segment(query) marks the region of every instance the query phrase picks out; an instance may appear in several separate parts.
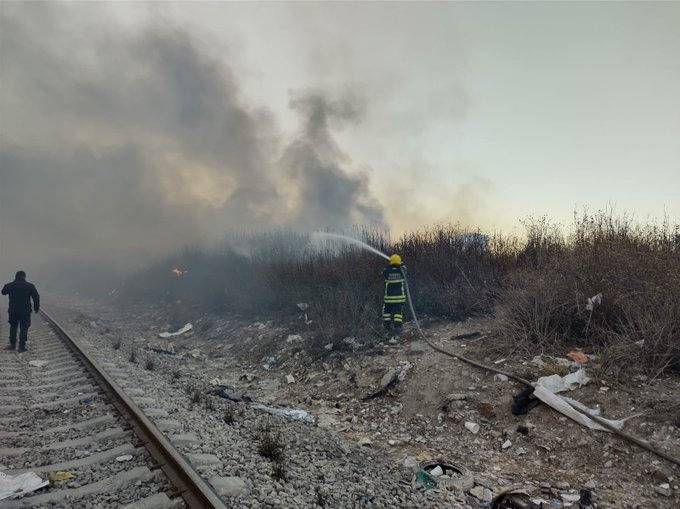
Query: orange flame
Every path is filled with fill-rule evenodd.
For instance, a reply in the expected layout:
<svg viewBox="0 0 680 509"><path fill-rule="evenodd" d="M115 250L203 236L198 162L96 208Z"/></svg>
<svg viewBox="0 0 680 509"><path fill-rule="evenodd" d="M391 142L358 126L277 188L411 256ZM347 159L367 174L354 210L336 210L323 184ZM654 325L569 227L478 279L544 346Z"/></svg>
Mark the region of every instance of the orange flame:
<svg viewBox="0 0 680 509"><path fill-rule="evenodd" d="M188 270L174 265L171 271L176 277L181 277L188 273Z"/></svg>

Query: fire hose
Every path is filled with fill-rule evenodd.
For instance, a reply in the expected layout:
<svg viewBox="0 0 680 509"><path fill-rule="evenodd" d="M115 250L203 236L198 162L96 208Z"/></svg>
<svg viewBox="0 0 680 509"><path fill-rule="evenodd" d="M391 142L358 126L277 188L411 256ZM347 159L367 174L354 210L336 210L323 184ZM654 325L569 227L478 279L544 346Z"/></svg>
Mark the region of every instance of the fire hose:
<svg viewBox="0 0 680 509"><path fill-rule="evenodd" d="M420 326L413 304L407 278L403 271L402 272L407 300L414 324L420 336L432 349L455 359L484 370L503 375L520 383L528 387L533 387L532 383L512 373L506 372L480 363L445 349L434 343L425 335ZM674 457L664 452L645 441L635 436L614 427L605 420L582 409L569 402L567 402L572 408L621 437L665 459L670 462L680 466L680 459Z"/></svg>

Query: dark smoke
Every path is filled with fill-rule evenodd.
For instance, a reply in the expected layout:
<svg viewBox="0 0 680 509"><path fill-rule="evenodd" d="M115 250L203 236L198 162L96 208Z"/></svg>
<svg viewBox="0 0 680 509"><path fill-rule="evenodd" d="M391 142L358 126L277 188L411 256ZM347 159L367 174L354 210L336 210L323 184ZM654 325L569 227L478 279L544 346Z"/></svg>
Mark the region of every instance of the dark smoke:
<svg viewBox="0 0 680 509"><path fill-rule="evenodd" d="M366 174L349 174L350 161L334 141L332 129L359 121L363 108L362 102L349 96L336 101L320 91L297 93L290 104L303 118L303 129L293 141L283 140L270 113L245 103L235 73L184 29L157 23L133 33L107 26L101 5L41 4L3 4L0 26L0 112L3 133L0 143L0 268L5 274L19 265L30 268L48 261L67 260L127 268L137 266L181 247L220 239L227 229L281 226L306 229L345 228L357 223L383 224L382 208L369 194Z"/></svg>

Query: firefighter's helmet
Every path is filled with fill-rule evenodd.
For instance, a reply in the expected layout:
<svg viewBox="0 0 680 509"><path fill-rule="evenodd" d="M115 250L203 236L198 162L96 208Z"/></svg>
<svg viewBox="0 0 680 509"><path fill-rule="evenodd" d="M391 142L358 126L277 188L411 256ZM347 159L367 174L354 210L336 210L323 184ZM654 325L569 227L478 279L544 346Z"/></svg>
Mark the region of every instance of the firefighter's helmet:
<svg viewBox="0 0 680 509"><path fill-rule="evenodd" d="M402 261L400 255L396 254L392 254L389 259L390 263L390 265L397 266L401 265Z"/></svg>

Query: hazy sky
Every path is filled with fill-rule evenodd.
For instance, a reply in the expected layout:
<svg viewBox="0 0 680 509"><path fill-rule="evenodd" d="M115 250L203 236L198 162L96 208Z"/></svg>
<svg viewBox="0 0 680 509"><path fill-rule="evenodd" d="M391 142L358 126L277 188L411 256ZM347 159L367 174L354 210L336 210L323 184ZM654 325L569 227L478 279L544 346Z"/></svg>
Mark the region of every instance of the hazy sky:
<svg viewBox="0 0 680 509"><path fill-rule="evenodd" d="M433 222L450 221L510 230L526 215L544 215L567 223L575 207L603 208L610 205L643 218L665 214L680 221L680 2L668 3L490 3L76 3L22 4L0 2L0 217L6 258L20 259L27 250L69 256L73 244L83 252L155 254L238 227L294 226L310 229L362 223L387 224L396 233Z"/></svg>
<svg viewBox="0 0 680 509"><path fill-rule="evenodd" d="M244 93L273 110L284 128L295 128L287 106L289 90L312 86L338 90L351 85L366 95L367 111L364 121L337 135L355 166L369 168L371 190L385 207L389 223L398 229L438 220L457 219L507 227L526 214L544 214L568 221L575 207L601 208L609 204L641 216L680 213L680 2L656 3L571 2L529 3L481 3L165 4L154 12L224 45L226 61L237 62ZM144 20L148 14L141 8L134 15L122 14L127 19Z"/></svg>

